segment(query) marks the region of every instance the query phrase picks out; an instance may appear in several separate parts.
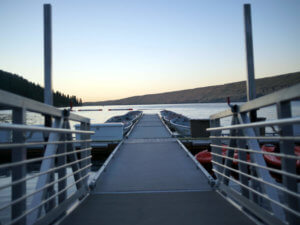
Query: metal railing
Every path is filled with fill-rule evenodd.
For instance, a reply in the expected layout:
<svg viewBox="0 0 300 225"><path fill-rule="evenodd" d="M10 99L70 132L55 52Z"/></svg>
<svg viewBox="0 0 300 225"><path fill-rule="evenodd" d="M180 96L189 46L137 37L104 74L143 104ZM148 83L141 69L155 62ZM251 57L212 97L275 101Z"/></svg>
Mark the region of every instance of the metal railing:
<svg viewBox="0 0 300 225"><path fill-rule="evenodd" d="M94 133L90 129L90 119L70 113L68 110L63 110L13 94L0 90L0 108L11 111L12 120L11 123L0 123L0 132L8 134L5 139L0 135L0 153L9 152L11 160L0 165L0 171L9 170L11 174L11 181L7 183L0 182L0 191L4 191L7 195L11 194L11 199L8 203L0 201L0 212L5 212L9 215L6 221L1 221L1 224L47 224L52 223L56 220L63 217L72 205L86 197L89 193L88 178L91 165L91 158L90 135ZM52 127L26 125L26 112L34 112L46 117L51 118ZM27 173L28 164L39 163L40 170L36 173ZM34 148L36 152L44 156L27 159L28 150ZM70 129L70 121L80 122L80 130L76 130ZM73 134L80 134L80 140L76 140ZM38 141L32 138L32 133L39 137ZM80 143L80 148L76 149L74 143ZM26 139L26 133L30 135ZM31 188L32 183L36 186Z"/></svg>
<svg viewBox="0 0 300 225"><path fill-rule="evenodd" d="M299 100L300 96L300 84L294 86L248 102L240 106L233 106L228 110L215 114L210 117L210 128L206 129L212 133L210 137L212 141L211 148L213 171L217 179L216 184L216 190L232 202L237 204L242 209L258 221L270 224L297 224L300 220L300 196L298 188L298 183L300 180L300 153L295 151L300 142L300 137L294 134L295 128L300 122L300 118L292 115L291 100ZM257 110L272 105L276 106L277 119L258 122L250 122L250 115ZM221 126L221 120L227 117L231 117L231 126ZM277 131L271 136L267 136L264 131L268 126ZM222 135L224 130L230 131L229 135Z"/></svg>

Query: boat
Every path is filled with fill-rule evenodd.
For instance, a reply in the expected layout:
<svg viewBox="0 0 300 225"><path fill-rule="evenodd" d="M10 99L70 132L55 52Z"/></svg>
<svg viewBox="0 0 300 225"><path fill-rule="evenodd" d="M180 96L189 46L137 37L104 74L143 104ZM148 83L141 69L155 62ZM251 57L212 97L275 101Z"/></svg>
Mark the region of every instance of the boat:
<svg viewBox="0 0 300 225"><path fill-rule="evenodd" d="M173 129L171 126L170 121L171 120L177 117L178 114L174 112L167 110L164 110L160 111L160 114L163 120L167 125L168 126Z"/></svg>
<svg viewBox="0 0 300 225"><path fill-rule="evenodd" d="M167 110L162 110L160 113L162 118L166 124L170 127L171 130L175 130L176 131L181 135L186 136L190 136L191 134L190 119L187 117L181 114L178 114L174 112Z"/></svg>
<svg viewBox="0 0 300 225"><path fill-rule="evenodd" d="M124 135L128 132L135 122L141 117L142 113L142 111L133 111L129 112L124 115L118 116L114 116L107 120L105 123L123 123L124 125L123 129Z"/></svg>
<svg viewBox="0 0 300 225"><path fill-rule="evenodd" d="M95 132L91 137L92 141L91 146L95 148L102 147L106 147L110 144L115 143L117 143L122 140L124 136L130 129L135 122L141 117L142 113L142 111L133 111L121 116L116 116L112 117L109 119L104 123L94 123L90 125L90 129ZM80 124L76 124L78 125L75 125L75 129L79 130L80 128ZM80 134L76 134L76 139L80 139Z"/></svg>

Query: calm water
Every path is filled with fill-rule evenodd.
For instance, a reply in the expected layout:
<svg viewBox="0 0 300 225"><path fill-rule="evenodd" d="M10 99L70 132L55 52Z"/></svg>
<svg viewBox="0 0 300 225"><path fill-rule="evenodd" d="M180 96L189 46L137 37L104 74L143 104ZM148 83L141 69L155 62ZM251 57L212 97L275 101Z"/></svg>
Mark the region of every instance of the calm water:
<svg viewBox="0 0 300 225"><path fill-rule="evenodd" d="M104 106L92 106L74 107L74 113L87 117L91 118L91 123L102 123L111 117L117 115L123 115L129 111L124 109L142 110L145 113L158 113L164 109L173 111L184 115L192 119L208 119L210 115L223 111L229 108L226 103L198 103L194 104L172 104L140 105ZM258 110L258 117L266 117L268 121L277 118L275 109L275 105ZM43 124L43 118L39 114L33 113L27 113L27 124ZM0 111L0 122L11 122L11 111ZM300 101L292 102L292 112L293 116L300 116ZM80 109L100 109L103 111L77 111ZM115 111L109 111L109 109L113 109Z"/></svg>
<svg viewBox="0 0 300 225"><path fill-rule="evenodd" d="M102 109L102 111L93 111L73 112L80 115L88 117L91 119L91 123L103 123L112 116L117 115L121 115L126 113L129 111L109 111L109 109L127 109L131 108L134 110L141 110L145 113L158 113L164 109L173 111L177 113L183 114L191 119L208 119L210 115L226 110L230 107L225 103L198 103L196 104L174 104L152 105L136 105L114 106L95 106L75 107L74 110L83 109ZM272 120L277 118L275 106L265 107L257 111L258 117L264 117L268 120ZM300 116L300 102L292 102L292 112L293 116ZM230 124L232 118L225 118L221 120L221 124L226 125ZM237 104L242 104L241 102Z"/></svg>
<svg viewBox="0 0 300 225"><path fill-rule="evenodd" d="M94 106L76 107L74 108L75 112L74 113L87 117L91 118L91 123L102 123L111 117L117 115L122 115L128 112L128 110L121 110L131 108L134 110L141 110L145 113L159 113L159 111L166 109L182 114L192 119L208 119L210 115L228 109L227 104L223 103L201 103L197 104L177 104L155 105L136 105L114 106ZM267 118L267 120L277 119L275 108L274 106L262 109L258 111L258 116ZM27 124L43 124L43 117L37 114L33 113L27 113ZM10 188L0 190L0 207L9 202L10 200ZM10 216L10 207L5 210L0 211L0 222L4 224L9 220ZM11 111L0 111L0 122L11 122ZM300 102L292 102L292 112L293 116L300 116ZM27 193L31 193L35 188L37 178L30 180L27 184ZM0 184L1 186L11 181L11 178L9 174L0 177ZM222 125L229 125L231 118L226 118L220 121ZM102 109L102 111L86 111L78 112L77 109ZM69 190L69 194L75 190L73 189ZM118 111L109 111L109 109L113 109ZM70 178L69 182L73 181L73 178ZM28 176L32 175L34 173L29 173ZM68 167L69 174L71 171ZM76 124L73 122L72 126Z"/></svg>

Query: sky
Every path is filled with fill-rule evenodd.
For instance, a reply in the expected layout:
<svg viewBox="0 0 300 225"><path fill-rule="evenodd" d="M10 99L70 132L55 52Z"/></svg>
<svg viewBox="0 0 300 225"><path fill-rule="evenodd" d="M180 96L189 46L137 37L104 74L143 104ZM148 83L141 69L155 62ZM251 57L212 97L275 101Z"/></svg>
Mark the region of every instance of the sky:
<svg viewBox="0 0 300 225"><path fill-rule="evenodd" d="M300 71L300 0L172 0L112 0L108 1L98 0L50 0L46 1L30 0L0 0L0 69L20 75L29 80L44 86L43 31L43 4L48 3L52 5L52 45L53 56L52 77L54 90L79 97L86 101L96 101L118 99L132 96L195 88L246 80L247 75L246 66L243 12L243 4L250 3L252 10L253 37L255 76L259 78Z"/></svg>

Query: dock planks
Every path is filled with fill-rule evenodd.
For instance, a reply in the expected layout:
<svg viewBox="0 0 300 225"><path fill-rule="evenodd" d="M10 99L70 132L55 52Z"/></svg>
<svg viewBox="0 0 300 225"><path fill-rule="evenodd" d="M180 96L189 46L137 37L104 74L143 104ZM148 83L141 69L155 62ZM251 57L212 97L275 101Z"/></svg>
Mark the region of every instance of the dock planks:
<svg viewBox="0 0 300 225"><path fill-rule="evenodd" d="M70 224L74 225L81 224L89 225L100 224L139 224L143 225L150 224L243 224L255 224L243 214L210 188L206 177L196 167L192 160L188 157L175 138L173 138L157 115L149 115L145 114L131 133L128 139L126 139L104 173L100 177L92 194L69 216L63 222L64 225Z"/></svg>

